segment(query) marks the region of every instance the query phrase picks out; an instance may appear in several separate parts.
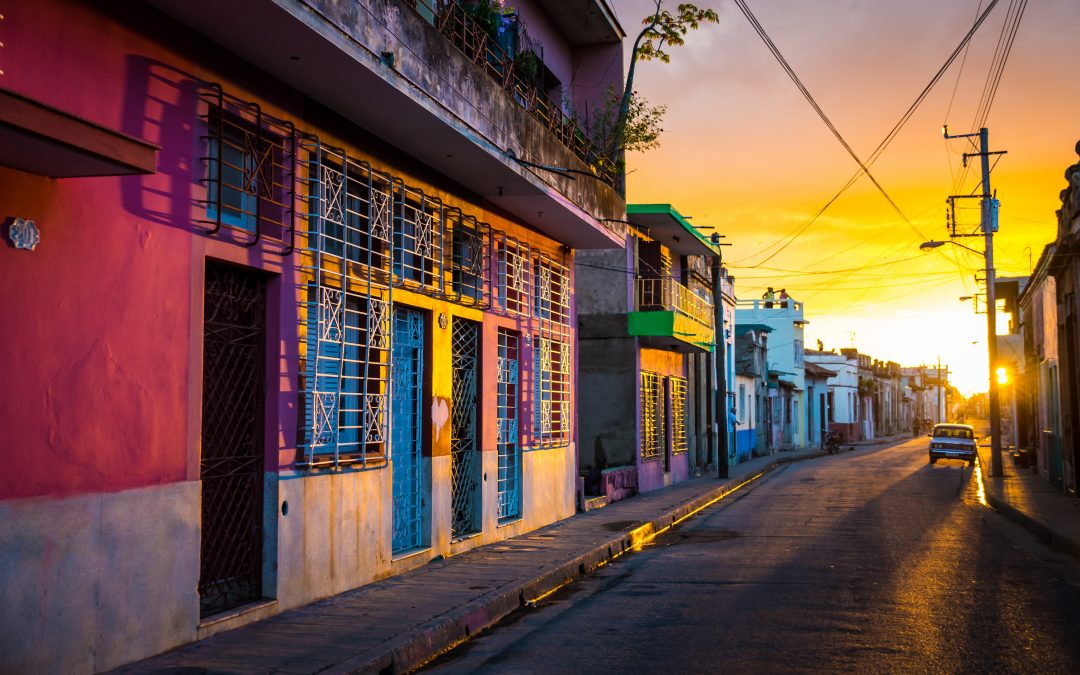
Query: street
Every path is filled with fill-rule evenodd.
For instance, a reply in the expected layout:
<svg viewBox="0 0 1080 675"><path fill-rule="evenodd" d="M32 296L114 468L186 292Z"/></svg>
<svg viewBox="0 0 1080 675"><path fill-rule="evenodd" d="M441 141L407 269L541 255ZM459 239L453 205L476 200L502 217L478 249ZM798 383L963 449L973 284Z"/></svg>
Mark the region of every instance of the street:
<svg viewBox="0 0 1080 675"><path fill-rule="evenodd" d="M925 437L890 447L870 448L791 465L717 503L646 545L642 551L620 558L579 584L573 584L428 665L435 672L739 672L780 671L941 672L1080 672L1080 589L1076 567L1041 548L980 503L974 470L958 460L927 465Z"/></svg>

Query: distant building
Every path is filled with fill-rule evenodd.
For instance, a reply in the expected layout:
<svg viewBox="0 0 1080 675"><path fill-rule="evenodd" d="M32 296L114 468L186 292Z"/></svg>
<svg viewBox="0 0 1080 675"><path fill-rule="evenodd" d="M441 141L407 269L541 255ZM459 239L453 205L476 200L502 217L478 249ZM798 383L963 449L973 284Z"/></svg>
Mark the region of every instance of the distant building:
<svg viewBox="0 0 1080 675"><path fill-rule="evenodd" d="M735 434L735 448L740 461L747 457L756 457L770 454L775 448L771 440L772 419L767 361L768 337L771 328L763 324L736 324L735 355L736 361L737 405L739 425Z"/></svg>
<svg viewBox="0 0 1080 675"><path fill-rule="evenodd" d="M1068 187L1061 192L1062 206L1058 213L1058 231L1048 273L1054 278L1057 303L1058 333L1058 345L1060 360L1060 393L1062 424L1062 459L1065 491L1075 496L1080 488L1080 161L1065 170ZM1080 141L1075 149L1080 156Z"/></svg>
<svg viewBox="0 0 1080 675"><path fill-rule="evenodd" d="M772 447L805 447L807 442L807 428L804 365L804 327L808 322L804 317L804 304L792 298L778 299L741 300L736 303L736 325L763 325L770 328L768 343L767 366L770 386L778 395L774 397L771 418L773 429Z"/></svg>
<svg viewBox="0 0 1080 675"><path fill-rule="evenodd" d="M830 370L807 358L805 365L807 412L808 410L808 441L810 445L821 447L823 439L823 432L828 431L831 416L829 405L829 379L838 376L838 371ZM817 353L808 351L807 356Z"/></svg>
<svg viewBox="0 0 1080 675"><path fill-rule="evenodd" d="M858 416L859 384L857 352L845 351L841 353L818 351L806 351L806 361L836 374L828 376L827 385L826 411L827 429L839 431L844 442L861 440L865 438Z"/></svg>

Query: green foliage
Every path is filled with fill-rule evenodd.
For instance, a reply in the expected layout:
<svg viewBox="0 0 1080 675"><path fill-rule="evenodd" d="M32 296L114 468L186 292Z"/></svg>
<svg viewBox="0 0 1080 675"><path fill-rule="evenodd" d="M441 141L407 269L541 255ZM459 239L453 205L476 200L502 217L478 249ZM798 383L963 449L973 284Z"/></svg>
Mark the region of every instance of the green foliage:
<svg viewBox="0 0 1080 675"><path fill-rule="evenodd" d="M515 75L522 81L532 84L536 84L540 70L541 63L539 58L532 50L524 50L515 55L513 65Z"/></svg>
<svg viewBox="0 0 1080 675"><path fill-rule="evenodd" d="M665 63L670 62L670 56L664 47L685 45L684 36L691 30L695 30L705 23L719 23L719 18L715 10L699 8L691 3L679 3L674 12L663 8L663 0L655 0L655 12L643 19L643 28L635 40L623 92L617 99L617 109L610 127L614 135L606 146L613 150L642 151L659 146L658 136L663 131L659 125L666 110L665 106L651 106L634 91L634 77L636 64L639 59L646 61L655 59Z"/></svg>
<svg viewBox="0 0 1080 675"><path fill-rule="evenodd" d="M606 90L599 104L593 110L589 120L589 133L596 144L614 156L621 156L623 151L642 152L659 146L659 137L663 130L661 125L667 107L662 105L653 106L636 91L631 92L626 117L621 116L622 94L610 85Z"/></svg>
<svg viewBox="0 0 1080 675"><path fill-rule="evenodd" d="M501 28L503 24L503 6L499 0L476 0L475 3L462 5L465 11L492 40L497 40Z"/></svg>
<svg viewBox="0 0 1080 675"><path fill-rule="evenodd" d="M644 30L639 38L640 42L634 56L643 60L658 60L665 63L670 62L670 55L664 50L664 46L680 46L685 44L684 36L691 30L696 30L703 23L718 23L719 19L715 10L699 8L689 3L680 3L674 13L662 8L659 0L656 5L656 12L643 20Z"/></svg>

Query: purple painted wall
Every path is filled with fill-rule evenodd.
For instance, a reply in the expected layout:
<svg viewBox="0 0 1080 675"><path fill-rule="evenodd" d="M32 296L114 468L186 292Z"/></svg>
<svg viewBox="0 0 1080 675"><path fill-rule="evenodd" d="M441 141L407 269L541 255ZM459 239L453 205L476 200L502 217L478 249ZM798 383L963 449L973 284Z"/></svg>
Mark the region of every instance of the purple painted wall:
<svg viewBox="0 0 1080 675"><path fill-rule="evenodd" d="M686 452L676 454L671 452L671 421L670 414L666 426L668 440L665 444L667 455L667 471L665 471L665 462L663 457L655 459L643 460L639 451L637 455L638 479L640 492L646 492L660 488L671 483L686 480L689 476L689 458ZM645 371L653 372L665 376L685 377L685 356L680 353L641 347L638 351L638 373ZM641 425L640 394L637 398L637 409L638 447L641 447L640 429ZM640 375L637 383L640 388Z"/></svg>

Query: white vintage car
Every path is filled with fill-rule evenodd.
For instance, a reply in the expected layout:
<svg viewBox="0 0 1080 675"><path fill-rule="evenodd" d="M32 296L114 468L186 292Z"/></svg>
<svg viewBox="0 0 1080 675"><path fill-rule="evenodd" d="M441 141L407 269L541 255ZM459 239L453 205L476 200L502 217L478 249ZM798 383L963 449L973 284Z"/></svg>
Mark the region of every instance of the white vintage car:
<svg viewBox="0 0 1080 675"><path fill-rule="evenodd" d="M976 456L976 442L972 425L943 423L934 425L929 446L929 461L932 465L938 458L959 459L966 460L970 464L974 463Z"/></svg>

